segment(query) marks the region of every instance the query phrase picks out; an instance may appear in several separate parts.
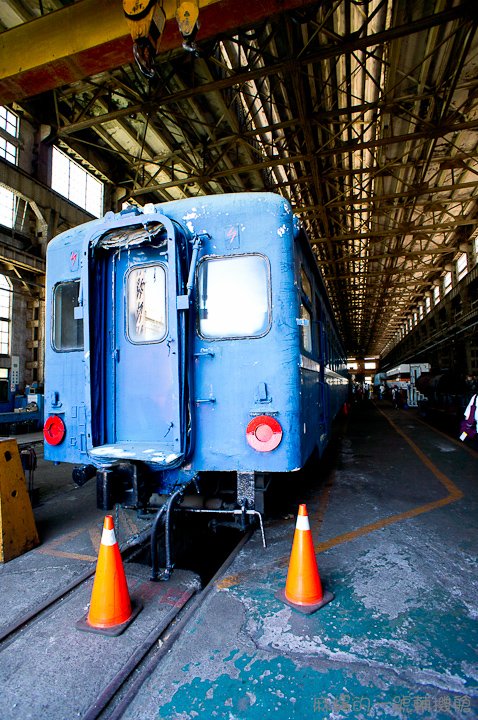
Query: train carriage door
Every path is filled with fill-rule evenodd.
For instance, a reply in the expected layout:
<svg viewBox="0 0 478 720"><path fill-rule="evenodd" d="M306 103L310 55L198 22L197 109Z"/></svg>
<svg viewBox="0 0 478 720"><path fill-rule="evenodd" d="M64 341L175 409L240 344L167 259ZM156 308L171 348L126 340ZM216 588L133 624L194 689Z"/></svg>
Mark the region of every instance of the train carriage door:
<svg viewBox="0 0 478 720"><path fill-rule="evenodd" d="M98 445L116 445L116 456L140 460L170 463L184 451L182 439L179 376L180 339L178 332L175 232L169 222L171 237L156 246L145 243L136 247L127 245L108 250L104 278L108 305L104 326L106 335L105 352L105 387L103 394L105 405L104 433ZM102 454L97 446L92 454Z"/></svg>

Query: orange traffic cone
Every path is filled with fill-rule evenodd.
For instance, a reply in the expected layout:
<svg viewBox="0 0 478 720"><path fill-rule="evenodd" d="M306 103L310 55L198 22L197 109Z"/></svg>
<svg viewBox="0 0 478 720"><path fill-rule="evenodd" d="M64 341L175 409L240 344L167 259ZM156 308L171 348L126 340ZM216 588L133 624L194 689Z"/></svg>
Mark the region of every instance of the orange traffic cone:
<svg viewBox="0 0 478 720"><path fill-rule="evenodd" d="M131 602L121 557L115 534L113 518L108 514L105 518L95 577L92 591L89 611L87 615L76 623L77 629L113 636L121 634L137 615L142 608L141 604Z"/></svg>
<svg viewBox="0 0 478 720"><path fill-rule="evenodd" d="M311 614L325 605L335 597L331 592L323 591L318 569L309 522L306 505L301 503L299 509L293 543L285 589L278 593L278 597L284 602L299 611L307 614Z"/></svg>

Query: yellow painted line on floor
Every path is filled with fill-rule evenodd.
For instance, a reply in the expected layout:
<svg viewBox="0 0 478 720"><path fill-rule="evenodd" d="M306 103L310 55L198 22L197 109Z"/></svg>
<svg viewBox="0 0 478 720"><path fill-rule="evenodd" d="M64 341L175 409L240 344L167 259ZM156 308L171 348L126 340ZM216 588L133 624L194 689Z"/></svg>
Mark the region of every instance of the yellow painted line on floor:
<svg viewBox="0 0 478 720"><path fill-rule="evenodd" d="M43 554L54 557L71 559L81 561L96 562L97 557L84 554L74 553L65 551L57 550L40 550Z"/></svg>
<svg viewBox="0 0 478 720"><path fill-rule="evenodd" d="M98 524L88 529L88 531L92 545L96 552L98 553L101 542L102 530Z"/></svg>
<svg viewBox="0 0 478 720"><path fill-rule="evenodd" d="M343 534L324 542L319 543L314 546L317 553L322 552L336 546L363 536L370 533L401 521L406 520L447 505L463 496L460 493L460 496L453 496L449 495L439 500L425 504L407 511L377 521L373 523L368 524L357 529Z"/></svg>
<svg viewBox="0 0 478 720"><path fill-rule="evenodd" d="M454 499L460 499L463 495L462 491L443 473L438 469L426 454L422 451L420 447L416 445L410 437L395 424L391 418L386 415L381 409L377 408L380 413L384 416L397 433L403 437L420 459L437 478L448 490L450 494L455 496Z"/></svg>
<svg viewBox="0 0 478 720"><path fill-rule="evenodd" d="M432 473L448 491L448 495L440 499L424 504L401 513L396 514L369 524L350 532L335 537L330 540L316 544L315 549L318 553L388 526L434 510L459 500L463 497L463 492L440 470L411 438L393 422L391 418L379 408L377 408L393 428L408 444L421 461Z"/></svg>
<svg viewBox="0 0 478 720"><path fill-rule="evenodd" d="M70 552L57 549L61 545L63 545L89 529L83 527L65 534L58 538L39 547L34 551L38 553L54 557L59 557L72 559L82 561L96 562L98 556Z"/></svg>
<svg viewBox="0 0 478 720"><path fill-rule="evenodd" d="M102 527L96 522L94 526L88 527L83 527L65 534L37 548L36 552L54 557L59 557L82 561L97 562L97 554L92 555L70 552L58 548L84 532L88 533L92 546L96 553L99 551L101 541ZM134 533L139 533L138 525L124 514L124 521L130 525L129 530Z"/></svg>
<svg viewBox="0 0 478 720"><path fill-rule="evenodd" d="M403 431L381 410L377 408L393 428L407 443L422 462L448 491L448 495L440 499L416 507L404 512L393 515L363 526L354 530L337 536L327 541L318 543L314 546L317 553L323 552L329 549L364 536L370 533L384 528L390 525L409 519L445 506L462 498L464 494L430 459L407 434ZM319 500L319 511L310 516L312 527L321 523L325 513L333 483L328 483ZM219 590L228 588L238 584L249 576L250 572L227 576L218 582L216 586ZM261 565L261 571L268 571L288 565L289 557L283 556L274 562Z"/></svg>

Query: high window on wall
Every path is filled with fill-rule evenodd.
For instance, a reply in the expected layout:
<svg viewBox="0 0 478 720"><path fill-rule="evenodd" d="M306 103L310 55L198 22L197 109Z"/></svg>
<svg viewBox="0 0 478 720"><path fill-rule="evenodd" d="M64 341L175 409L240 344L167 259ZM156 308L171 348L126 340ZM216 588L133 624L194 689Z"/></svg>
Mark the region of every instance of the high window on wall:
<svg viewBox="0 0 478 720"><path fill-rule="evenodd" d="M10 352L11 314L12 302L12 286L10 281L5 275L0 275L0 354L4 355L8 355Z"/></svg>
<svg viewBox="0 0 478 720"><path fill-rule="evenodd" d="M10 162L16 164L17 160L17 146L18 130L19 126L18 117L6 107L0 105L0 156L6 159Z"/></svg>
<svg viewBox="0 0 478 720"><path fill-rule="evenodd" d="M59 149L54 146L52 158L52 189L64 196L96 217L100 217L103 213L103 200L104 184L91 173Z"/></svg>
<svg viewBox="0 0 478 720"><path fill-rule="evenodd" d="M447 271L444 277L443 284L443 291L445 295L452 289L453 278L452 273L451 271Z"/></svg>
<svg viewBox="0 0 478 720"><path fill-rule="evenodd" d="M0 157L14 164L18 163L18 152L19 118L14 113L4 106L0 106ZM15 200L13 191L0 186L0 224L10 228L13 227L14 219Z"/></svg>
<svg viewBox="0 0 478 720"><path fill-rule="evenodd" d="M460 280L467 274L468 270L468 262L467 253L462 253L457 260L456 265L457 279Z"/></svg>

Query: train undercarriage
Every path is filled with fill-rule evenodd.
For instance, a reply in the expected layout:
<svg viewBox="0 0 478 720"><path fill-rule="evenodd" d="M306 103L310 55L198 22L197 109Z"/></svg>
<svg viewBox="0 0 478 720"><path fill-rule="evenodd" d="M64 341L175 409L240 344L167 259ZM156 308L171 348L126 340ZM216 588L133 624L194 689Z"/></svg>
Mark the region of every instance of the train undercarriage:
<svg viewBox="0 0 478 720"><path fill-rule="evenodd" d="M80 486L96 476L97 496L97 507L109 513L117 504L125 509L136 510L142 518L150 516L152 522L150 539L152 580L168 580L174 566L172 559L172 512L179 511L211 517L211 524L232 526L243 532L255 524L259 524L264 548L266 543L262 517L265 507L265 494L270 482L270 477L267 473L249 472L211 472L202 474L183 470L175 472L175 480L167 483L168 494L155 492L155 473L137 463L121 462L107 468L98 469L92 465L77 467L73 472L73 481ZM164 530L164 567L160 571L158 546L161 530Z"/></svg>

